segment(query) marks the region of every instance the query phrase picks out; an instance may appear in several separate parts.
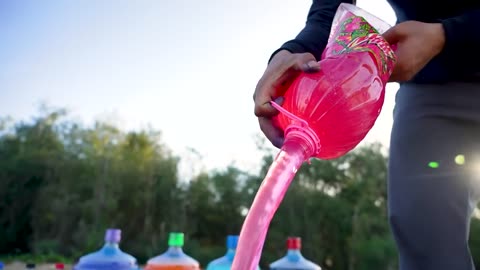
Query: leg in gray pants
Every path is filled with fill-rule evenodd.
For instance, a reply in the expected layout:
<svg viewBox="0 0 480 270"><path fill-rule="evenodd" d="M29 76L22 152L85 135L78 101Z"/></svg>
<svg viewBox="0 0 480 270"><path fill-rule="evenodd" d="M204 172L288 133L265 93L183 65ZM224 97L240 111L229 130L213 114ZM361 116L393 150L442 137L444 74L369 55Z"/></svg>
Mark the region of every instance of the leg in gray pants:
<svg viewBox="0 0 480 270"><path fill-rule="evenodd" d="M480 84L454 83L445 85L428 85L404 84L397 93L390 149L388 188L389 210L389 221L399 250L400 270L475 270L468 246L468 239L470 218L477 201L477 195L480 185L480 158L476 156L480 155Z"/></svg>

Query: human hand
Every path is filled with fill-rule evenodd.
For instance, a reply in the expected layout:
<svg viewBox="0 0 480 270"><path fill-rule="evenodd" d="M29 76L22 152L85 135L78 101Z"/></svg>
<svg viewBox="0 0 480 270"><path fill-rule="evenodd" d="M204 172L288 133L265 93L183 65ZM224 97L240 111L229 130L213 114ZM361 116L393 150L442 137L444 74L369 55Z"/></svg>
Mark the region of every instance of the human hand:
<svg viewBox="0 0 480 270"><path fill-rule="evenodd" d="M442 51L445 43L445 36L442 24L438 23L426 23L415 21L406 21L393 27L383 34L383 36L389 44L397 46L395 53L397 57L397 61L392 74L389 80L391 82L401 82L410 80L432 59Z"/></svg>
<svg viewBox="0 0 480 270"><path fill-rule="evenodd" d="M270 104L272 100L281 105L283 102L283 96L285 92L297 76L302 72L315 72L320 70L320 66L313 55L309 53L293 54L286 50L282 50L275 54L258 83L255 90L253 97L255 104L255 114L258 118L260 128L270 142L276 147L280 148L283 144L283 132L273 124L272 118L279 112Z"/></svg>

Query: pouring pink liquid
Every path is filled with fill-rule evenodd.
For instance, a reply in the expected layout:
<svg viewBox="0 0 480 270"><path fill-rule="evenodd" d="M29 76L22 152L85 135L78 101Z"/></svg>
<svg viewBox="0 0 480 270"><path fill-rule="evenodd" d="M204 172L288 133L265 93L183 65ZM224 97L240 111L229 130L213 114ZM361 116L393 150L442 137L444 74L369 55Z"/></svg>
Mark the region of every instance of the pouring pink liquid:
<svg viewBox="0 0 480 270"><path fill-rule="evenodd" d="M341 4L334 18L328 44L322 56L320 72L314 73L304 73L298 76L285 94L283 106L273 103L271 104L281 112L274 121L284 130L285 142L270 168L256 195L242 228L235 258L232 266L232 270L254 270L258 264L269 225L290 184L301 165L310 158L331 159L339 157L347 153L360 143L374 125L383 105L386 85L396 60L393 50L380 34L390 27L381 20L350 4Z"/></svg>

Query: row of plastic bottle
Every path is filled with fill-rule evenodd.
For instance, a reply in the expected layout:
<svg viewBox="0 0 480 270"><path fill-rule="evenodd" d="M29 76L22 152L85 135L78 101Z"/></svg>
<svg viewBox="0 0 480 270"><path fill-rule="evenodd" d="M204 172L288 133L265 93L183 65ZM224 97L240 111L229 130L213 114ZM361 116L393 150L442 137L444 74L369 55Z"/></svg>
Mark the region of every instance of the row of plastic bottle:
<svg viewBox="0 0 480 270"><path fill-rule="evenodd" d="M105 236L105 244L100 250L86 255L80 258L78 262L74 267L74 270L135 270L139 269L136 259L132 256L124 252L118 247L121 240L121 230L117 229L107 229ZM200 270L200 265L197 261L183 252L184 238L184 233L170 233L168 243L169 249L162 254L148 260L145 270ZM319 266L304 258L301 253L301 239L297 237L291 237L287 239L287 254L282 258L270 264L270 270L322 270ZM227 270L231 269L238 241L238 235L229 235L226 242L227 250L225 255L210 262L207 266L206 270ZM64 265L60 263L55 264L55 269L60 270L64 269ZM35 269L35 264L27 263L25 269ZM0 270L5 266L0 261Z"/></svg>
<svg viewBox="0 0 480 270"><path fill-rule="evenodd" d="M136 259L132 256L124 252L118 247L121 239L121 230L117 229L107 229L105 236L105 244L100 250L86 255L80 258L78 262L74 267L74 270L135 270L139 269ZM184 233L170 233L168 241L168 250L162 254L148 260L145 270L201 270L199 262L188 255L183 251L184 237ZM304 258L301 253L301 239L297 237L292 237L287 239L287 247L288 251L286 256L270 264L270 270L322 270L319 266ZM238 236L234 235L229 235L226 242L227 250L225 255L210 262L205 270L229 270L231 267L238 241Z"/></svg>

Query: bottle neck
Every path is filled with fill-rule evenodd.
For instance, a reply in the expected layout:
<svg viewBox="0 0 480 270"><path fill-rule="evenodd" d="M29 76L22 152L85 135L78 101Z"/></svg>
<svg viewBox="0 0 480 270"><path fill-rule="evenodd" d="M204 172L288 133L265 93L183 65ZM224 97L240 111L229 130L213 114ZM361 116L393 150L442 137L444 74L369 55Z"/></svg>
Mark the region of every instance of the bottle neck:
<svg viewBox="0 0 480 270"><path fill-rule="evenodd" d="M289 153L294 152L301 153L305 160L317 155L320 149L320 145L319 140L315 133L308 127L301 127L294 125L292 125L286 128L285 135L285 142L281 149Z"/></svg>
<svg viewBox="0 0 480 270"><path fill-rule="evenodd" d="M235 251L237 250L233 249L227 249L227 252L225 256L226 257L230 260L233 261L235 255Z"/></svg>
<svg viewBox="0 0 480 270"><path fill-rule="evenodd" d="M119 248L119 244L115 242L105 242L104 247L111 248Z"/></svg>
<svg viewBox="0 0 480 270"><path fill-rule="evenodd" d="M167 252L171 254L175 254L178 255L183 253L183 250L181 246L170 246L167 251Z"/></svg>
<svg viewBox="0 0 480 270"><path fill-rule="evenodd" d="M295 262L301 259L302 257L302 255L300 249L290 249L287 251L287 255L286 255L289 261L291 261Z"/></svg>

